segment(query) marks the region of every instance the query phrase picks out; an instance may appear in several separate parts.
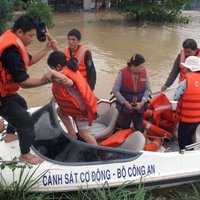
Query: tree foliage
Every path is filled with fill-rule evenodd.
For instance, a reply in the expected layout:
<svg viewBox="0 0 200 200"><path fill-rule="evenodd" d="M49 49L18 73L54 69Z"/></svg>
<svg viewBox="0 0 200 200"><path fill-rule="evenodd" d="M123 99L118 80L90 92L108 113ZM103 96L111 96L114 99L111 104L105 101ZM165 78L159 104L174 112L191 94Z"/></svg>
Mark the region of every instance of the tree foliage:
<svg viewBox="0 0 200 200"><path fill-rule="evenodd" d="M49 6L45 3L44 3L40 0L32 0L30 1L29 2L27 8L26 13L34 17L37 21L42 22L44 22L48 28L51 28L53 25L53 13L51 7Z"/></svg>
<svg viewBox="0 0 200 200"><path fill-rule="evenodd" d="M188 0L125 0L111 0L111 5L114 5L114 8L124 15L126 19L131 19L137 21L149 21L168 22L175 22L181 19L183 19L181 16L181 9Z"/></svg>
<svg viewBox="0 0 200 200"><path fill-rule="evenodd" d="M8 29L9 24L8 26L8 22L12 21L13 19L13 7L11 3L7 3L9 2L6 0L0 0L0 34L2 34L7 27Z"/></svg>

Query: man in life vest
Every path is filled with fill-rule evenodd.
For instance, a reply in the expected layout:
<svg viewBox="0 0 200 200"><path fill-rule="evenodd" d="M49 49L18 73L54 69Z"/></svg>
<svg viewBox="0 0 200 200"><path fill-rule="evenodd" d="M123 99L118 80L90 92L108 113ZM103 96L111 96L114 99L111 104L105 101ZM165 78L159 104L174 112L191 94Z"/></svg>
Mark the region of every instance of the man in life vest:
<svg viewBox="0 0 200 200"><path fill-rule="evenodd" d="M195 40L193 39L187 39L183 42L182 47L183 47L177 57L175 61L172 69L169 75L165 84L161 87L161 91L163 92L164 91L173 84L173 83L178 75L179 73L179 82L182 81L185 77L185 73L184 71L181 63L184 63L187 57L190 56L195 56L200 57L200 50L198 47L197 49L197 44Z"/></svg>
<svg viewBox="0 0 200 200"><path fill-rule="evenodd" d="M75 132L70 119L69 116L75 118L78 128L79 134L86 142L97 145L97 143L95 139L92 135L90 130L92 122L95 118L97 105L97 101L93 93L88 84L81 74L78 70L77 60L74 57L67 61L65 54L59 51L55 51L50 54L47 62L51 69L52 69L56 72L64 74L68 78L68 82L67 87L61 84L57 83L53 83L52 87L52 91L55 98L59 106L58 110L58 114L61 119L66 127L70 135L74 139L78 138ZM73 68L75 70L70 70ZM72 66L69 65L74 65Z"/></svg>
<svg viewBox="0 0 200 200"><path fill-rule="evenodd" d="M181 82L174 95L174 100L178 100L177 111L180 120L178 130L178 141L180 149L180 150L184 149L186 145L189 145L193 143L193 137L196 131L197 127L200 123L200 58L195 56L191 56L186 59L185 63L181 63L183 67L187 68L187 72L185 79ZM188 72L188 68L189 70L191 72Z"/></svg>
<svg viewBox="0 0 200 200"><path fill-rule="evenodd" d="M92 91L93 90L95 89L96 79L96 72L94 64L92 59L92 55L90 51L84 46L80 44L81 36L81 35L80 31L76 29L73 29L68 32L68 43L69 47L67 48L66 49L66 53L65 51L66 56L68 59L73 57L77 59L78 61L78 69L84 78L85 78L89 85Z"/></svg>
<svg viewBox="0 0 200 200"><path fill-rule="evenodd" d="M0 36L0 55L1 59L0 66L0 114L9 124L7 130L7 134L4 139L5 142L8 142L17 139L17 135L13 134L17 131L18 135L20 149L21 153L20 160L27 162L30 164L38 164L42 162L42 159L34 155L30 152L30 148L33 143L35 137L34 126L33 120L27 111L27 105L25 99L16 93L20 87L26 89L40 86L44 85L48 83L45 75L40 78L31 78L27 72L27 68L38 61L44 56L48 53L51 48L52 44L50 40L43 49L35 55L32 56L28 53L27 46L30 45L36 33L37 24L33 18L27 15L23 15L18 18L14 24L12 29L8 30ZM60 75L54 78L55 81L62 81L66 80L65 76L60 77Z"/></svg>
<svg viewBox="0 0 200 200"><path fill-rule="evenodd" d="M144 128L143 129L144 112L146 111L148 98L150 94L150 85L145 66L145 60L143 56L139 54L135 54L130 60L127 64L119 73L115 81L112 91L117 99L116 106L120 114L119 119L119 124L122 129L126 129L130 127L131 120L133 122L135 130L143 132Z"/></svg>

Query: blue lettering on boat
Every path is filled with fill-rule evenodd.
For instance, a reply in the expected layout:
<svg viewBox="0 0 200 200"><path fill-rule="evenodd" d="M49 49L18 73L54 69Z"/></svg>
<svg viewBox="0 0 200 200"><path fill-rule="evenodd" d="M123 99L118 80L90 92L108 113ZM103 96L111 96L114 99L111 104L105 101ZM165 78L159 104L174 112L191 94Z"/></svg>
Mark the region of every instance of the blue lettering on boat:
<svg viewBox="0 0 200 200"><path fill-rule="evenodd" d="M48 175L44 175L43 178L43 184L44 186L57 185L62 185L63 183L62 174L51 175L50 171Z"/></svg>

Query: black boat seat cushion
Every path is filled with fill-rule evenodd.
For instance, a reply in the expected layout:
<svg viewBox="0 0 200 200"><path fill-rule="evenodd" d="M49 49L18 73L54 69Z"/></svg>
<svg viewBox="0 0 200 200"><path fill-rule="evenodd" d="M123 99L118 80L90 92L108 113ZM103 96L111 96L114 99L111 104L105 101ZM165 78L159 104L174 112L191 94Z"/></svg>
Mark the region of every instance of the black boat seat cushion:
<svg viewBox="0 0 200 200"><path fill-rule="evenodd" d="M92 126L92 134L97 140L102 139L104 139L108 137L113 134L115 127L119 114L117 109L113 106L111 106L105 113L105 114L98 118L99 119L93 121Z"/></svg>

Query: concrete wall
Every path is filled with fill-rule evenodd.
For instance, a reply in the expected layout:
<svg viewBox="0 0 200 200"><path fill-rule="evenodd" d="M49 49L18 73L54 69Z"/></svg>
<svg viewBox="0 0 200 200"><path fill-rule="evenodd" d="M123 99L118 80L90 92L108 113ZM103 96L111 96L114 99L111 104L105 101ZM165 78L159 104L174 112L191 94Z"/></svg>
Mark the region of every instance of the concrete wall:
<svg viewBox="0 0 200 200"><path fill-rule="evenodd" d="M83 9L86 10L90 10L91 8L91 2L92 4L91 0L83 0Z"/></svg>

